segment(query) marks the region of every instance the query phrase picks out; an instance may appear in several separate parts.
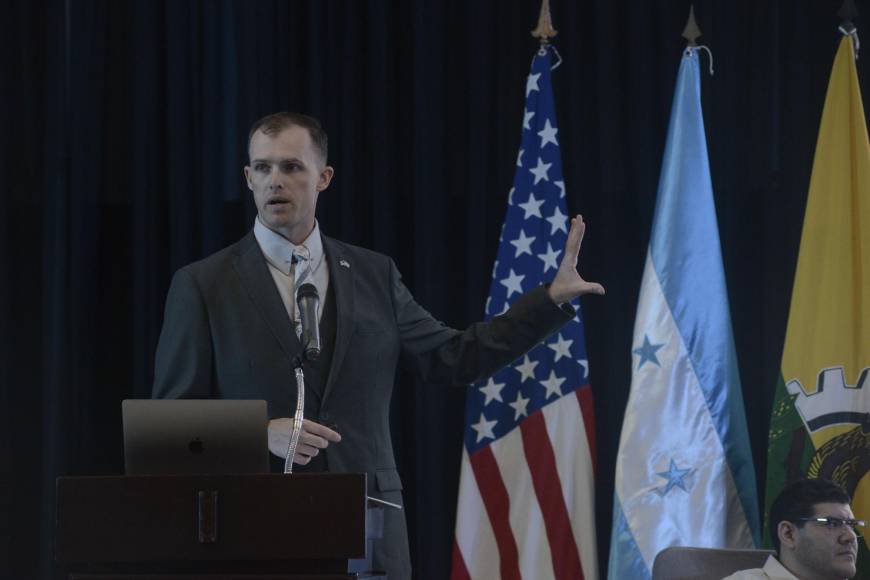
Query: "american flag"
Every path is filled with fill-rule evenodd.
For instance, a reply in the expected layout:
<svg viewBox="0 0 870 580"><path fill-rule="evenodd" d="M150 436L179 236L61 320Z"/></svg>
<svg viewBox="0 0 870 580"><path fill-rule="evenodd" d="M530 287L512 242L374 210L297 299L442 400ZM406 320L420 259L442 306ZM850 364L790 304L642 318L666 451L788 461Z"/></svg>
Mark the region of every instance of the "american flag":
<svg viewBox="0 0 870 580"><path fill-rule="evenodd" d="M594 579L598 578L594 513L594 427L588 364L579 305L576 318L518 360L483 383L472 386L467 397L466 420L452 570L452 579ZM538 50L527 79L521 144L485 313L487 319L503 313L518 296L554 277L563 253L569 225L553 96L550 79L552 46Z"/></svg>

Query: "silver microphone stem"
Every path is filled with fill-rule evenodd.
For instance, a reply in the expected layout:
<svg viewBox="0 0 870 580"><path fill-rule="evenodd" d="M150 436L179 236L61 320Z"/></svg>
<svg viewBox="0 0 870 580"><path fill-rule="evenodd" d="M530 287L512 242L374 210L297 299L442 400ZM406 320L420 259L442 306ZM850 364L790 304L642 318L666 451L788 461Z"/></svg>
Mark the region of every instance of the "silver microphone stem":
<svg viewBox="0 0 870 580"><path fill-rule="evenodd" d="M304 406L304 374L301 363L295 369L295 375L297 386L297 400L290 440L285 460L284 473L288 475L292 473L293 462L299 438L302 430Z"/></svg>

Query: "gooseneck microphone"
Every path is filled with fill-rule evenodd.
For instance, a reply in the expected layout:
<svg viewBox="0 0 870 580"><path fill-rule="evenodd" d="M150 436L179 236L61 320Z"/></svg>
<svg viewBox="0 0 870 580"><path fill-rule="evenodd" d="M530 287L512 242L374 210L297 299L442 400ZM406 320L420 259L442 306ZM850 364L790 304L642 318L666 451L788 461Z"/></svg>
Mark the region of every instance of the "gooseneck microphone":
<svg viewBox="0 0 870 580"><path fill-rule="evenodd" d="M297 302L302 324L302 331L301 340L305 358L309 361L315 361L319 357L321 350L321 341L319 331L318 312L320 300L318 292L315 286L310 283L305 283L298 288L297 297Z"/></svg>

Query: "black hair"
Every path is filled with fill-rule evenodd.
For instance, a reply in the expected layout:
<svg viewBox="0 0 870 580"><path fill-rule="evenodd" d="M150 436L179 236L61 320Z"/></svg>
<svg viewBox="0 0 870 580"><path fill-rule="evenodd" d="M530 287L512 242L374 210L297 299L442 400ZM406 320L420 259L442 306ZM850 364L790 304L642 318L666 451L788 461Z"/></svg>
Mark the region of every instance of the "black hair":
<svg viewBox="0 0 870 580"><path fill-rule="evenodd" d="M849 504L851 500L849 496L841 486L827 479L814 478L812 479L801 479L793 482L784 487L771 505L769 517L769 529L774 548L779 554L780 548L780 541L778 535L778 527L781 521L793 522L799 529L804 523L799 519L813 517L816 504L827 503Z"/></svg>

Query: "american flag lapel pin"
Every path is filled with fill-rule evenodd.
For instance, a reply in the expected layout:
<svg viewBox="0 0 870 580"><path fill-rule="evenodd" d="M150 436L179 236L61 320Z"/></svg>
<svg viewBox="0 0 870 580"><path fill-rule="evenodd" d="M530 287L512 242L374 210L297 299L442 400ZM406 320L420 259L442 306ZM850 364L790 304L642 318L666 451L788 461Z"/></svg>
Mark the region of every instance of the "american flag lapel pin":
<svg viewBox="0 0 870 580"><path fill-rule="evenodd" d="M342 258L339 262L340 266L344 267L345 268L350 268L350 266L349 262L343 259Z"/></svg>

